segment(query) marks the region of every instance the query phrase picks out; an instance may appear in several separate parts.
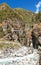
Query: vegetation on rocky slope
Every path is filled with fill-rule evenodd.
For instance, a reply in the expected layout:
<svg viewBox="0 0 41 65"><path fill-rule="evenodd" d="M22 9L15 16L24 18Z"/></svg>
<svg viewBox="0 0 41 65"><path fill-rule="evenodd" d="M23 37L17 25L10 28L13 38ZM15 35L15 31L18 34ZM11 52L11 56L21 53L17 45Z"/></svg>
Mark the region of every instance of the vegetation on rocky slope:
<svg viewBox="0 0 41 65"><path fill-rule="evenodd" d="M13 9L9 8L6 4L2 4L1 6L0 4L0 21L2 24L3 20L7 20L5 19L9 18L14 20L14 18L18 19L24 22L29 22L27 21L31 22L31 20L33 13L29 11L24 10L20 8Z"/></svg>
<svg viewBox="0 0 41 65"><path fill-rule="evenodd" d="M35 23L40 23L41 22L41 13L40 12L37 14L31 12L31 11L28 11L21 8L14 8L14 9L10 8L9 6L4 3L0 5L0 38L2 38L11 41L11 40L14 41L16 38L20 43L27 45L27 43L29 43L29 41L27 41L31 39L31 33L32 33L32 30L33 28L32 28L34 26L33 24L35 24ZM14 31L14 30L18 30L18 31ZM41 27L40 27L41 28ZM19 30L20 30L20 31ZM37 30L36 31L37 31ZM1 40L1 39L0 40Z"/></svg>

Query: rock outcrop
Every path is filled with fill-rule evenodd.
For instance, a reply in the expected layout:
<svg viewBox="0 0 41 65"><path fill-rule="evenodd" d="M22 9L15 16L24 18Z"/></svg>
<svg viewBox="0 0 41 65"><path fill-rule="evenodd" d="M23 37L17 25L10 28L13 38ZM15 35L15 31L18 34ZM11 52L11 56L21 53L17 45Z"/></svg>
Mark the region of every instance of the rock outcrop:
<svg viewBox="0 0 41 65"><path fill-rule="evenodd" d="M33 44L36 44L34 47L36 46L38 49L38 45L41 46L41 23L37 23L39 24L34 24L32 32L32 38Z"/></svg>
<svg viewBox="0 0 41 65"><path fill-rule="evenodd" d="M7 54L5 55L6 56L5 59L4 58L0 58L0 61L2 63L2 65L4 64L5 65L5 64L8 64L8 65L39 65L39 54L38 54L38 51L36 49L28 48L24 46L20 48L17 51L14 51L14 49L9 49L10 52L11 50L15 52L11 52L9 53L9 52L7 52L7 50L6 51L4 51L4 54L5 54L5 52L7 52ZM3 61L4 63L2 63ZM8 58L9 55L9 58ZM7 55L7 56L6 55Z"/></svg>
<svg viewBox="0 0 41 65"><path fill-rule="evenodd" d="M6 20L2 23L2 27L4 34L3 38L0 39L0 40L4 39L5 40L14 41L14 40L18 41L23 45L31 46L29 45L32 43L33 43L33 47L36 48L38 48L38 46L41 46L41 23L34 24L33 27L31 27L27 24L26 23L23 30L21 26L18 27L18 24L15 25L13 21L6 19L8 20ZM17 25L17 29L16 27Z"/></svg>
<svg viewBox="0 0 41 65"><path fill-rule="evenodd" d="M16 40L19 41L22 45L30 46L31 43L33 43L34 48L38 48L38 46L37 45L41 46L41 22L38 20L40 23L36 22L35 16L37 18L37 17L34 15L35 14L29 11L27 11L19 8L18 9L16 8L16 9L11 9L11 8L10 9L8 5L5 4L0 5L0 40L7 40L8 41L9 40L9 41L15 41ZM41 15L40 13L39 15ZM36 22L36 23L35 22ZM37 47L36 46L37 46Z"/></svg>

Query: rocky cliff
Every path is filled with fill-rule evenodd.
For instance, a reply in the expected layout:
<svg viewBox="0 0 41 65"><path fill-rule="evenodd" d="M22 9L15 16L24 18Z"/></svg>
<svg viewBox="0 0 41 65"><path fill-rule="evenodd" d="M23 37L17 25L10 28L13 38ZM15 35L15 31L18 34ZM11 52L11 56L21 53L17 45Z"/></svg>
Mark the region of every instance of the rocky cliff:
<svg viewBox="0 0 41 65"><path fill-rule="evenodd" d="M13 9L11 8L7 5L3 3L3 4L0 5L0 40L5 40L14 41L18 41L23 45L31 46L29 45L33 42L34 49L36 47L37 49L37 45L40 45L41 47L41 18L40 20L41 14L40 13L36 14L29 11L24 10L20 8ZM37 21L37 22L36 23L36 21Z"/></svg>

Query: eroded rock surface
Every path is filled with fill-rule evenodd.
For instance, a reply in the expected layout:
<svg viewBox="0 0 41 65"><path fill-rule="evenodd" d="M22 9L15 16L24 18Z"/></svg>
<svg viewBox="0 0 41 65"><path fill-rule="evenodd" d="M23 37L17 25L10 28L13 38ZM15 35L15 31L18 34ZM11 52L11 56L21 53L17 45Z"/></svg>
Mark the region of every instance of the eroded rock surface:
<svg viewBox="0 0 41 65"><path fill-rule="evenodd" d="M9 57L5 57L7 58L0 59L0 62L3 62L1 61L5 62L6 65L6 61L8 65L39 65L39 54L37 53L38 51L36 49L28 48L24 46L20 48L18 48L20 49L12 53L9 53L12 55Z"/></svg>

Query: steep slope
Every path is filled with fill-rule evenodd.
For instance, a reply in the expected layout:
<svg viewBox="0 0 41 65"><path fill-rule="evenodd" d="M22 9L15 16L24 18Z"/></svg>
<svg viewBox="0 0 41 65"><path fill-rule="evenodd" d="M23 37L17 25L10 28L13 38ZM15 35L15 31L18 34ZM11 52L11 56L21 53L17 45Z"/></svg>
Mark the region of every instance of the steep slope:
<svg viewBox="0 0 41 65"><path fill-rule="evenodd" d="M4 3L0 5L0 40L3 40L16 41L14 40L18 41L23 45L30 45L28 44L32 42L31 39L32 41L32 36L31 35L33 30L34 33L33 28L35 25L36 22L38 24L39 22L39 25L40 25L39 21L40 23L41 21L41 13L40 12L37 14L35 14L30 11L25 10L21 8L15 8L13 9L9 7L9 6ZM37 30L37 34L38 33L37 29L38 31L38 26L36 31L35 29L35 33ZM40 26L40 32L39 34L41 34L41 28ZM41 35L40 35L39 39L41 37ZM35 28L36 30L36 27ZM37 38L38 38L38 37L37 36ZM41 40L39 40L39 41L40 41Z"/></svg>
<svg viewBox="0 0 41 65"><path fill-rule="evenodd" d="M32 25L32 21L31 23L32 19L33 13L29 11L24 10L20 8L13 9L8 6L7 4L3 3L4 4L0 4L0 37L3 37L4 35L4 33L2 28L3 24L3 23L6 19L6 23L7 21L11 21L8 23L12 22L10 23L15 24L18 26L22 27L23 28L26 22L28 24L29 22L29 25ZM5 24L5 23L4 22L4 24ZM17 25L18 24L20 25Z"/></svg>
<svg viewBox="0 0 41 65"><path fill-rule="evenodd" d="M9 6L5 4L1 4L0 7L0 22L4 21L3 20L8 18L13 19L15 18L25 22L31 22L31 20L33 13L29 11L24 10L20 8L13 9L9 8Z"/></svg>

